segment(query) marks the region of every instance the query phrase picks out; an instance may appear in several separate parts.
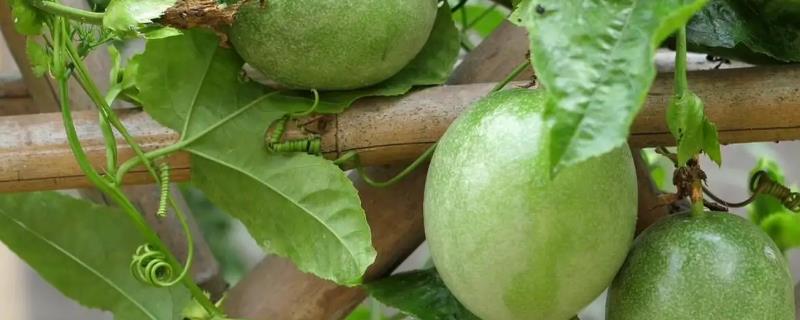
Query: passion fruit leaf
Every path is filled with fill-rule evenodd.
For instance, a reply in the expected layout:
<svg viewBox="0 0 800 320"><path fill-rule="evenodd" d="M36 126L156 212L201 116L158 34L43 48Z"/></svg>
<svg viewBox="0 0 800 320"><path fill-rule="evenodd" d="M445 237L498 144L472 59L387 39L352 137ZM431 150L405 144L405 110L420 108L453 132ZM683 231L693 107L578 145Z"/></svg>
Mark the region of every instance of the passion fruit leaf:
<svg viewBox="0 0 800 320"><path fill-rule="evenodd" d="M479 320L479 318L466 309L450 292L445 285L436 269L421 270L399 274L374 282L366 284L365 287L372 297L389 306L399 309L402 313L420 320L447 320L451 319L468 320Z"/></svg>
<svg viewBox="0 0 800 320"><path fill-rule="evenodd" d="M145 240L121 211L110 207L101 206L53 192L37 192L39 193L9 194L0 196L0 240L33 268L45 279L65 295L88 307L113 312L117 320L166 319L180 319L181 310L190 302L189 291L180 285L167 288L156 288L139 282L131 275L129 267L131 256Z"/></svg>
<svg viewBox="0 0 800 320"><path fill-rule="evenodd" d="M267 91L260 85L240 79L243 61L233 50L218 47L216 35L207 31L191 30L180 36L148 41L146 50L140 57L136 83L140 91L138 95L148 113L159 122L180 132L184 140L198 139L186 148L192 155L192 175L195 183L215 204L243 222L257 242L268 251L289 258L302 270L345 285L357 285L366 268L374 261L376 254L371 245L370 230L356 190L342 171L331 162L320 157L303 154L277 154L268 152L264 146L264 134L271 123L285 114L308 109L311 105L307 100L286 98Z"/></svg>
<svg viewBox="0 0 800 320"><path fill-rule="evenodd" d="M791 6L773 6L783 1L714 0L712 1L691 20L687 27L687 41L691 49L716 55L734 58L753 63L763 64L800 61L800 26L795 15L790 18L780 12L776 12L775 7L783 11L791 10ZM794 2L794 12L800 9L800 3Z"/></svg>
<svg viewBox="0 0 800 320"><path fill-rule="evenodd" d="M529 30L532 50L532 59L538 78L550 94L545 117L550 123L550 137L551 167L555 173L565 167L606 153L621 145L627 140L630 125L641 107L656 74L654 63L655 50L665 38L687 22L694 12L699 11L707 0L637 1L633 0L615 1L593 0L586 1L570 0L522 0L512 19Z"/></svg>
<svg viewBox="0 0 800 320"><path fill-rule="evenodd" d="M10 4L15 28L19 33L24 35L33 36L42 34L44 22L44 17L38 9L34 7L26 0L10 0Z"/></svg>
<svg viewBox="0 0 800 320"><path fill-rule="evenodd" d="M139 25L153 22L153 20L162 16L164 12L175 4L178 0L112 0L106 10L103 20L103 26L114 31L125 33L138 29Z"/></svg>
<svg viewBox="0 0 800 320"><path fill-rule="evenodd" d="M704 112L704 104L700 98L694 93L689 92L680 96L674 97L667 109L667 119L668 127L678 143L678 163L683 165L695 155L704 152L717 164L721 166L721 154L717 131L715 126L706 116Z"/></svg>
<svg viewBox="0 0 800 320"><path fill-rule="evenodd" d="M415 86L438 85L446 82L458 57L460 49L459 32L454 24L449 6L443 5L438 11L436 20L429 39L419 54L400 72L389 79L372 87L349 91L335 91L322 93L320 106L317 111L327 113L338 113L347 109L352 103L361 98L371 96L393 96L405 94Z"/></svg>

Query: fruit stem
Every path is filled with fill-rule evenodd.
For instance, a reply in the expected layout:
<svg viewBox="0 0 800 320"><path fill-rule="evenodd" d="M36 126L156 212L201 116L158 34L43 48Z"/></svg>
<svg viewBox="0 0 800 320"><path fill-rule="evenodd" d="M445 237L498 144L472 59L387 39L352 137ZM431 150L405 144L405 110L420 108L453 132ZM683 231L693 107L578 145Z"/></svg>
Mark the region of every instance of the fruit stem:
<svg viewBox="0 0 800 320"><path fill-rule="evenodd" d="M692 216L697 217L702 216L705 210L704 203L704 198L703 187L701 177L701 171L698 157L695 155L693 158L691 167L692 171L691 178L692 176L691 192L690 197L692 204Z"/></svg>
<svg viewBox="0 0 800 320"><path fill-rule="evenodd" d="M704 203L702 193L702 185L700 181L694 181L692 184L692 215L696 217L698 216L702 216L705 210L704 207ZM699 192L697 191L699 188Z"/></svg>

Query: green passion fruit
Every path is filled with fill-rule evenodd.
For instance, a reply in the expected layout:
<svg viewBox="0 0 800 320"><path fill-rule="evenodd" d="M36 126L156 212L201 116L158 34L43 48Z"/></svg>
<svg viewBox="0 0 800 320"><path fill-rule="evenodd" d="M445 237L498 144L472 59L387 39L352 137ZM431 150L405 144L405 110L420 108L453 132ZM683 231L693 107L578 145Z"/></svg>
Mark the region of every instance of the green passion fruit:
<svg viewBox="0 0 800 320"><path fill-rule="evenodd" d="M551 180L550 169L549 138L542 115L545 101L544 95L538 91L516 89L495 93L479 101L453 123L440 141L431 163L425 190L424 215L425 230L435 264L445 283L459 301L482 319L559 320L569 319L601 293L610 283L623 262L633 240L637 210L637 186L631 153L627 146L565 169Z"/></svg>
<svg viewBox="0 0 800 320"><path fill-rule="evenodd" d="M241 6L229 34L232 44L245 61L274 81L287 87L299 89L342 90L366 87L390 78L405 66L420 52L430 35L436 18L437 0L269 0L263 5L258 1L250 1Z"/></svg>
<svg viewBox="0 0 800 320"><path fill-rule="evenodd" d="M742 218L728 213L706 213L696 217L686 214L680 214L664 219L644 232L636 241L624 265L611 286L607 300L607 320L668 320L702 319L706 320L723 319L752 320L756 319L787 320L795 319L795 309L792 278L786 261L781 252L767 235L754 225Z"/></svg>

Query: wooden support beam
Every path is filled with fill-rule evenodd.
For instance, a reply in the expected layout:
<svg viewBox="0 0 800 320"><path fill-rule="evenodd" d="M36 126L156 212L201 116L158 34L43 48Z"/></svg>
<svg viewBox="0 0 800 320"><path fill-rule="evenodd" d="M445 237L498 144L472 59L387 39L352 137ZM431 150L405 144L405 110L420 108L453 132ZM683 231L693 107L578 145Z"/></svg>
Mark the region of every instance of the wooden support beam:
<svg viewBox="0 0 800 320"><path fill-rule="evenodd" d="M336 117L336 125L322 135L323 147L326 157L335 158L348 151L360 152L363 165L380 165L407 162L415 158L440 137L452 121L469 105L490 91L494 84L472 84L426 88L398 98L372 98L359 101L348 111ZM782 66L706 71L689 73L693 89L704 99L708 116L717 124L722 144L800 139L800 66ZM4 133L0 146L0 192L40 190L83 187L88 185L73 159L64 136L60 116L56 114L0 117L0 132ZM657 79L649 95L644 109L633 123L630 144L634 147L668 146L674 143L665 123L665 109L672 92L671 74L664 74ZM177 134L161 126L140 111L125 111L120 115L139 142L148 150L166 146L176 141ZM97 124L97 115L93 112L78 112L75 117L79 132L89 156L98 167L104 163L104 146ZM185 154L178 154L170 160L177 181L189 179L189 157ZM150 178L141 170L134 170L126 182L130 184L147 183ZM132 157L133 153L122 145L119 152L122 160Z"/></svg>

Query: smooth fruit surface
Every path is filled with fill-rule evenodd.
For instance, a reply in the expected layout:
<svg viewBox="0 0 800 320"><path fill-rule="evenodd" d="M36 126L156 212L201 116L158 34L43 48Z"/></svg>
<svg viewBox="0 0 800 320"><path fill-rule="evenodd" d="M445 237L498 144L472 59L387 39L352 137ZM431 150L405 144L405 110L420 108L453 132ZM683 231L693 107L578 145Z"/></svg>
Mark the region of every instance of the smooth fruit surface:
<svg viewBox="0 0 800 320"><path fill-rule="evenodd" d="M276 82L292 88L330 90L359 88L375 84L387 79L398 72L412 60L424 46L434 25L437 9L437 0L270 0L263 6L256 0L244 4L240 9L230 33L230 38L235 48L244 60Z"/></svg>
<svg viewBox="0 0 800 320"><path fill-rule="evenodd" d="M454 122L440 141L430 166L425 192L424 214L426 234L435 264L448 288L471 311L484 320L510 319L531 320L567 320L595 298L608 286L624 260L633 238L637 209L637 188L631 154L627 145L562 171L550 181L548 142L542 115L545 97L538 91L516 89L496 93L478 102Z"/></svg>
<svg viewBox="0 0 800 320"><path fill-rule="evenodd" d="M795 310L792 278L785 258L770 238L753 224L735 215L724 213L706 213L698 218L683 213L665 219L645 231L636 241L632 250L610 289L607 302L607 320L631 320L726 319L749 320L754 319L787 320L795 319Z"/></svg>

